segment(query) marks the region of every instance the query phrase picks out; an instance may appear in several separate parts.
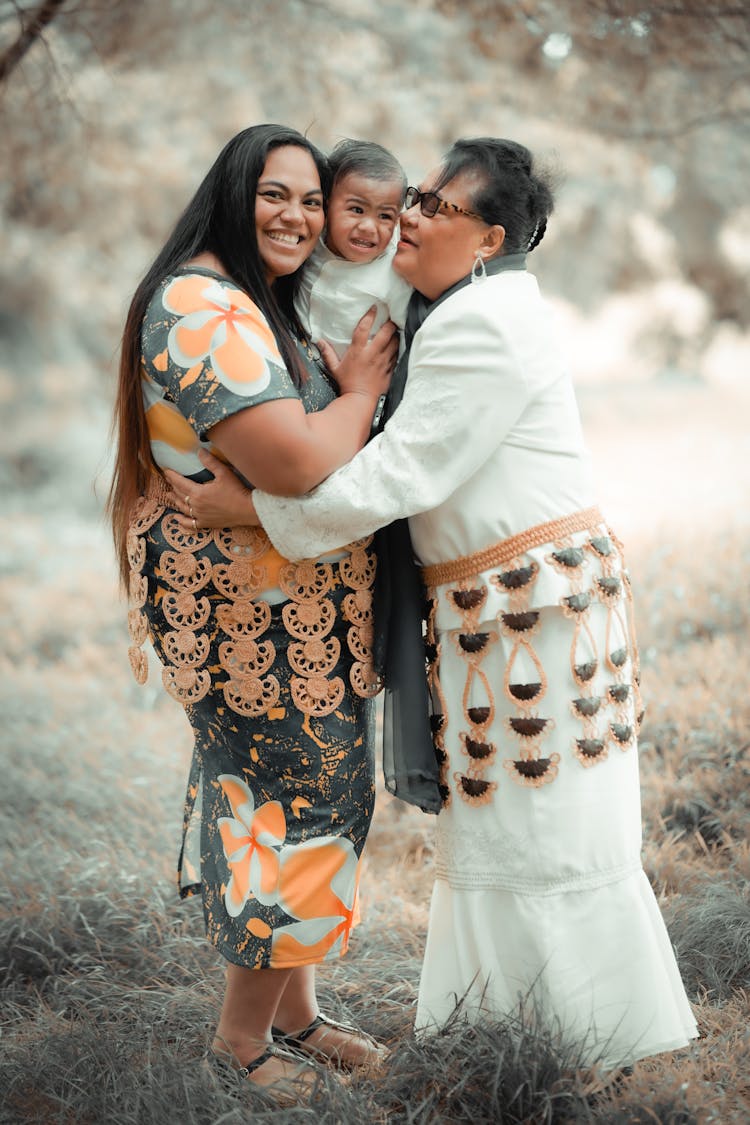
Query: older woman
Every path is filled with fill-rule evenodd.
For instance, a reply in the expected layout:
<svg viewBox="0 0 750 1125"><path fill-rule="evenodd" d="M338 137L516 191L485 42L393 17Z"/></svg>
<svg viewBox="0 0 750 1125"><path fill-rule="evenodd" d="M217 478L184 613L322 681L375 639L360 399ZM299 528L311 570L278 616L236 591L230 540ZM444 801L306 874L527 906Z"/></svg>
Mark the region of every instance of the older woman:
<svg viewBox="0 0 750 1125"><path fill-rule="evenodd" d="M374 799L371 698L380 689L371 664L368 635L374 559L369 539L331 549L314 563L294 564L274 550L265 533L250 529L199 530L194 518L182 529L162 474L168 466L195 480L206 475L197 452L211 450L269 493L302 494L352 457L369 436L373 410L388 384L398 344L389 325L367 342L367 318L338 369L339 393L304 334L293 307L300 269L313 250L324 224L328 171L324 156L297 131L267 124L245 130L226 144L134 296L124 332L117 411L119 442L110 506L121 567L131 593L131 661L139 682L148 674L141 643L150 635L162 662L165 689L184 706L196 737L186 800L178 885L183 896L202 892L207 935L227 962L226 989L213 1050L252 1082L268 1085L312 1076L272 1044L272 1036L345 1065L376 1060L379 1050L369 1037L320 1016L315 993L314 964L345 951L356 912L360 862Z"/></svg>
<svg viewBox="0 0 750 1125"><path fill-rule="evenodd" d="M597 506L573 390L526 256L542 239L553 204L549 187L535 172L529 150L514 142L484 138L457 142L417 189L408 190L395 266L417 291L410 306L408 376L402 401L378 437L307 497L296 499L254 493L254 507L273 544L289 558L324 550L406 516L429 595L428 644L431 717L443 807L437 822L436 871L416 1025L425 1029L444 1023L460 1002L467 1017L507 1015L525 993L567 1033L583 1041L586 1058L610 1068L686 1044L697 1032L663 922L640 860L641 832L636 737L640 708L631 592L621 547ZM217 467L217 482L188 491L201 525L229 512L239 523L255 517L248 497Z"/></svg>

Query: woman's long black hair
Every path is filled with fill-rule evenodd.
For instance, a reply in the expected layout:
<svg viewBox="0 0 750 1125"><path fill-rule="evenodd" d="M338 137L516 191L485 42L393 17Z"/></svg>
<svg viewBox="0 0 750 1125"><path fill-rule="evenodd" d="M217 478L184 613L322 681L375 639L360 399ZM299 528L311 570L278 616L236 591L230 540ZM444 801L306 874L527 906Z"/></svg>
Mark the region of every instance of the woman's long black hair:
<svg viewBox="0 0 750 1125"><path fill-rule="evenodd" d="M269 323L288 371L297 384L303 378L294 338L304 333L293 304L299 281L299 271L268 284L258 248L255 221L256 189L269 153L276 148L290 145L305 149L312 156L326 201L331 183L327 159L305 136L293 129L269 123L246 128L227 143L209 171L133 295L123 333L114 423L117 439L114 474L108 502L121 574L125 581L128 568L126 546L127 528L134 504L144 491L150 474L158 469L152 457L141 387L141 331L145 313L161 281L200 253L210 252L220 260L230 278L259 306Z"/></svg>

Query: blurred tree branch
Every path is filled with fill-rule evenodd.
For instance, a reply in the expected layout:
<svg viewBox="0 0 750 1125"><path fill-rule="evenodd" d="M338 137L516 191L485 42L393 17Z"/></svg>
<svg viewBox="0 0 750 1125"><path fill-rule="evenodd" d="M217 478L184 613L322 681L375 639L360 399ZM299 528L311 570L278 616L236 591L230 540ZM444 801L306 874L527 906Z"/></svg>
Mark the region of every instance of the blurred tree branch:
<svg viewBox="0 0 750 1125"><path fill-rule="evenodd" d="M523 78L534 82L536 98L545 87L558 115L596 125L596 130L632 140L673 138L711 124L726 123L740 129L750 124L750 5L724 0L523 0L518 4L500 0L434 0L435 8L467 21L471 40L483 56L514 63Z"/></svg>
<svg viewBox="0 0 750 1125"><path fill-rule="evenodd" d="M37 42L47 48L48 64L55 68L57 58L63 57L74 64L93 52L101 58L157 57L179 20L181 0L160 0L159 5L146 0L45 0L23 3L18 0L0 0L0 87L12 85L9 80ZM207 18L208 8L198 17ZM37 73L44 73L44 66L37 68Z"/></svg>
<svg viewBox="0 0 750 1125"><path fill-rule="evenodd" d="M8 6L14 9L19 23L19 30L16 39L0 55L0 83L4 82L35 42L42 36L45 29L55 18L63 7L65 0L45 0L32 9L24 9L19 3L13 3ZM10 18L10 13L2 12L2 19Z"/></svg>

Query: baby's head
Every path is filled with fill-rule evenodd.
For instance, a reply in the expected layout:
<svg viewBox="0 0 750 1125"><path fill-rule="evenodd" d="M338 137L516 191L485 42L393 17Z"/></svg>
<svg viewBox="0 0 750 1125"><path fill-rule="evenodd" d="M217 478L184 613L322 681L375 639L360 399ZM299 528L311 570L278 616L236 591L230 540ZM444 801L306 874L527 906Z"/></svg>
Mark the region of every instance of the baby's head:
<svg viewBox="0 0 750 1125"><path fill-rule="evenodd" d="M400 164L390 152L377 143L347 139L336 144L329 158L333 181L327 211L325 242L329 250L348 261L363 264L371 261L383 253L390 241L402 207L407 183L405 174Z"/></svg>

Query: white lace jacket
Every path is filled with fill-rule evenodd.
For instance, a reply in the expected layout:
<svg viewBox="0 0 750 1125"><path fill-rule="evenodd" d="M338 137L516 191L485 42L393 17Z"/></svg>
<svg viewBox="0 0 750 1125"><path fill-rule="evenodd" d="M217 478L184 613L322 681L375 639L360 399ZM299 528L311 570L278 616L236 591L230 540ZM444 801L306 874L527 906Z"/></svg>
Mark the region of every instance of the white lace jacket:
<svg viewBox="0 0 750 1125"><path fill-rule="evenodd" d="M534 525L594 504L589 464L571 381L550 328L551 314L540 295L536 279L525 271L506 271L460 289L433 311L413 339L404 399L385 428L350 462L303 498L280 498L256 490L255 501L260 519L275 547L289 559L317 556L363 536L396 519L408 516L416 555L423 565L451 560L473 552Z"/></svg>

